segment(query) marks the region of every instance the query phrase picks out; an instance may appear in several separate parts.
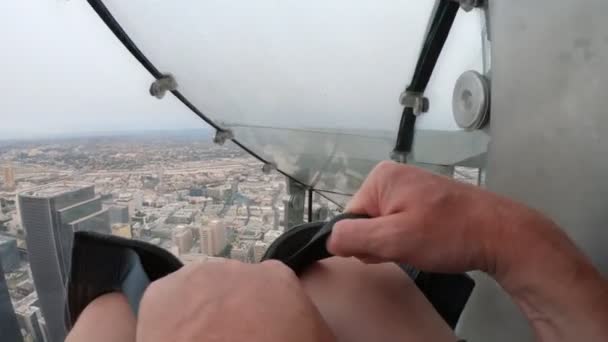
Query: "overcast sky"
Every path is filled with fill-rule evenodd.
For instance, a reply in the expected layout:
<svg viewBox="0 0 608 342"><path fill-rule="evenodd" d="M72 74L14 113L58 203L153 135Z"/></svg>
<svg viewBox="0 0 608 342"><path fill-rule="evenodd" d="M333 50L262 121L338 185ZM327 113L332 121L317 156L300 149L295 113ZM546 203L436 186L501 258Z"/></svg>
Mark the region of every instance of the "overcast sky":
<svg viewBox="0 0 608 342"><path fill-rule="evenodd" d="M299 128L396 129L402 111L396 99L411 77L433 2L413 0L310 0L306 2L291 0L230 1L164 0L105 0L106 4L138 45L160 70L176 73L182 92L203 111L233 123ZM171 96L159 101L147 93L153 79L104 25L85 0L0 0L0 65L4 68L0 85L0 137L8 138L76 132L195 128L207 125ZM419 119L419 127L435 129L455 129L451 112L451 97L454 81L463 71L480 66L479 19L470 14L459 16L427 91L431 101L431 111ZM153 25L161 20L164 25Z"/></svg>
<svg viewBox="0 0 608 342"><path fill-rule="evenodd" d="M84 0L7 0L0 2L0 63L3 75L0 80L0 137L9 138L77 132L152 129L171 129L205 127L204 123L171 96L159 101L148 94L148 88L153 79L128 52L105 26Z"/></svg>

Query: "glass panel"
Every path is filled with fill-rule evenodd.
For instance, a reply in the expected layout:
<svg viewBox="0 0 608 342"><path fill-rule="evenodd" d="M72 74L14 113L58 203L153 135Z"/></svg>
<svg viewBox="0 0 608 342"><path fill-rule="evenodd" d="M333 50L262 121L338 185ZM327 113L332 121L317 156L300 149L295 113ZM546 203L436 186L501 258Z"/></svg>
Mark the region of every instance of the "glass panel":
<svg viewBox="0 0 608 342"><path fill-rule="evenodd" d="M140 0L127 1L105 0L105 4L137 46L161 72L170 72L176 77L180 92L201 110L224 127L232 128L239 141L295 178L319 189L349 194L355 192L362 179L374 164L388 157L393 147L402 108L396 100L411 78L434 5L433 1L293 1L204 1L182 0L169 2ZM431 110L419 119L414 155L418 162L448 164L474 158L485 151L488 139L483 134L460 132L453 119L451 107L453 87L461 73L471 69L483 71L482 55L481 14L460 12L428 88Z"/></svg>

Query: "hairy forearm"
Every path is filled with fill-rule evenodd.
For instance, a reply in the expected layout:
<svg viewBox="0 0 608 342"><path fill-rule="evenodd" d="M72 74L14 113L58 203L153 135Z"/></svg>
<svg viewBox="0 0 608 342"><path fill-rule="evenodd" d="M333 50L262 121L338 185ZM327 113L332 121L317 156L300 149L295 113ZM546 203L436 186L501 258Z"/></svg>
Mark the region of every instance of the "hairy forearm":
<svg viewBox="0 0 608 342"><path fill-rule="evenodd" d="M489 272L510 295L530 321L539 341L608 341L608 284L585 256L563 232L551 221L540 214L510 201L503 201L492 209L494 226L498 228L488 244L495 253L489 259Z"/></svg>

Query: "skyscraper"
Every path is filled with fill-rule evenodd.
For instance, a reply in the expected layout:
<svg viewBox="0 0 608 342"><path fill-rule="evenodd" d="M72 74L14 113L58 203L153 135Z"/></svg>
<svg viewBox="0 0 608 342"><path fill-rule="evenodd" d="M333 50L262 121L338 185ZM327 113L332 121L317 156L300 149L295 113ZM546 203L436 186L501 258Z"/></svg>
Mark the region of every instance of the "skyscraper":
<svg viewBox="0 0 608 342"><path fill-rule="evenodd" d="M219 255L226 246L227 242L226 230L224 225L222 221L218 220L212 220L207 224L200 228L200 243L201 253L211 256L215 256Z"/></svg>
<svg viewBox="0 0 608 342"><path fill-rule="evenodd" d="M40 306L51 342L64 341L66 334L64 311L65 299L64 288L69 270L72 244L74 231L84 230L110 234L109 213L102 209L101 197L95 196L94 186L71 183L57 183L38 188L18 194L18 203L22 224L26 232L26 240L29 260L35 287L38 294Z"/></svg>
<svg viewBox="0 0 608 342"><path fill-rule="evenodd" d="M17 249L17 240L14 238L0 235L0 262L5 272L9 273L19 266L19 257Z"/></svg>
<svg viewBox="0 0 608 342"><path fill-rule="evenodd" d="M192 248L193 242L193 236L192 231L189 227L179 226L173 231L172 237L174 245L177 247L179 255L189 253Z"/></svg>
<svg viewBox="0 0 608 342"><path fill-rule="evenodd" d="M262 241L255 241L253 248L253 256L254 262L260 262L269 245L266 243Z"/></svg>
<svg viewBox="0 0 608 342"><path fill-rule="evenodd" d="M32 341L45 341L44 328L40 324L41 317L40 310L33 306L23 306L16 309L16 313L18 321L25 331L27 335L29 335Z"/></svg>
<svg viewBox="0 0 608 342"><path fill-rule="evenodd" d="M126 205L107 205L103 207L105 207L108 209L110 217L110 224L115 224L120 223L122 224L129 223L130 218L129 213L129 207Z"/></svg>
<svg viewBox="0 0 608 342"><path fill-rule="evenodd" d="M15 174L14 168L11 166L7 166L3 168L3 175L5 186L8 189L14 189L16 185Z"/></svg>
<svg viewBox="0 0 608 342"><path fill-rule="evenodd" d="M39 308L39 301L36 293L33 292L15 304L15 311L20 327L24 333L25 341L45 342L49 341L41 312Z"/></svg>
<svg viewBox="0 0 608 342"><path fill-rule="evenodd" d="M17 318L11 300L1 260L0 261L0 336L3 341L18 342L23 340Z"/></svg>
<svg viewBox="0 0 608 342"><path fill-rule="evenodd" d="M230 254L230 258L236 260L247 263L252 263L254 256L254 251L253 247L254 243L253 241L240 241L238 244L234 245L232 249Z"/></svg>

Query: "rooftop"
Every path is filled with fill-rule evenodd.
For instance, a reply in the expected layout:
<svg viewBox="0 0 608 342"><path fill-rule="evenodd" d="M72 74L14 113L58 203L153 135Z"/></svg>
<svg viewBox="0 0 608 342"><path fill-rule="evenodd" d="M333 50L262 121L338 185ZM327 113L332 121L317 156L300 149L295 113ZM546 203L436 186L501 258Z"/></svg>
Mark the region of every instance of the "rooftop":
<svg viewBox="0 0 608 342"><path fill-rule="evenodd" d="M51 198L65 193L72 192L85 188L93 186L92 184L72 182L61 182L59 183L54 183L46 185L25 191L19 194L21 196L33 197L38 198Z"/></svg>
<svg viewBox="0 0 608 342"><path fill-rule="evenodd" d="M0 244L1 244L9 242L9 243L15 241L15 243L17 239L12 237L1 235L0 236Z"/></svg>
<svg viewBox="0 0 608 342"><path fill-rule="evenodd" d="M78 219L74 221L70 222L71 225L78 224L82 222L86 221L96 216L104 214L106 211L107 213L107 209L103 209L99 211L84 217Z"/></svg>

